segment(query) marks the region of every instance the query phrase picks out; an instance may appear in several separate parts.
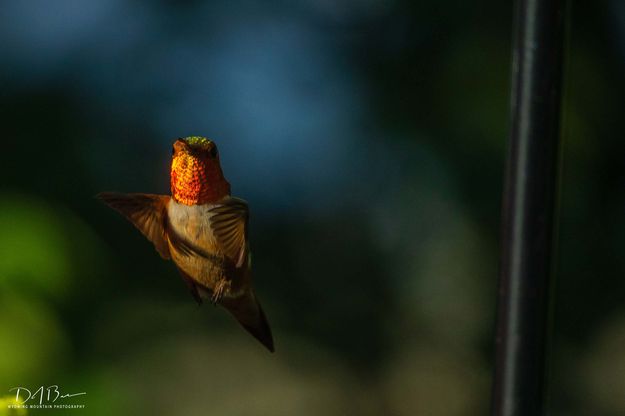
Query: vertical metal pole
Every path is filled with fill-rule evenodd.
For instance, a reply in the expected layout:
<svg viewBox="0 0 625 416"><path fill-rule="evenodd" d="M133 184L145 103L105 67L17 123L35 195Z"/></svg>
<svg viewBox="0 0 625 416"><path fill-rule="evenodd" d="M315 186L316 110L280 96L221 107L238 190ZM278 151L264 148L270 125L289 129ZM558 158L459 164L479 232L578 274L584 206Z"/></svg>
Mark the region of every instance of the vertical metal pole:
<svg viewBox="0 0 625 416"><path fill-rule="evenodd" d="M549 296L551 283L553 242L556 213L559 159L561 86L564 29L564 0L516 0L513 52L512 118L504 195L497 324L495 372L493 387L492 416L528 416L543 415L544 409L547 334L549 317Z"/></svg>

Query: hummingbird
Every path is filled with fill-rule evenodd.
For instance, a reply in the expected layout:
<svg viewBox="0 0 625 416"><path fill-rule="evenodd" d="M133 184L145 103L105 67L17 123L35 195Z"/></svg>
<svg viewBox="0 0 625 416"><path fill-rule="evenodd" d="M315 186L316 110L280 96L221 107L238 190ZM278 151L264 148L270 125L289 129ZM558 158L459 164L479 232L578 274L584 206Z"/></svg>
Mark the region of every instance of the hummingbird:
<svg viewBox="0 0 625 416"><path fill-rule="evenodd" d="M198 305L207 300L223 307L253 336L270 351L274 351L273 337L266 317L252 286L249 235L249 211L247 201L231 196L230 184L223 175L216 143L204 137L193 136L178 139L173 143L170 174L171 196L154 194L106 192L99 193L96 197L128 219L150 241L163 259L173 261Z"/></svg>

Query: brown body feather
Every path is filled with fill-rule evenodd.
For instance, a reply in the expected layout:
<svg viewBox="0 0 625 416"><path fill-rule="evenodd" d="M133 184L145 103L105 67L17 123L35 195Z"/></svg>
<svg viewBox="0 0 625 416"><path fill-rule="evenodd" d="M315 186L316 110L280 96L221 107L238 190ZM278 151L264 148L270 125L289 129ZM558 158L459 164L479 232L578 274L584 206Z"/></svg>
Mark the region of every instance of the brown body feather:
<svg viewBox="0 0 625 416"><path fill-rule="evenodd" d="M111 193L107 192L98 195L98 197L129 220L152 242L159 253L165 259L171 259L176 265L197 302L208 299L224 307L238 320L241 325L271 351L274 351L272 334L264 313L252 289L249 256L249 245L247 235L247 204L238 198L226 197L216 203L200 205L187 205L179 203L164 195Z"/></svg>

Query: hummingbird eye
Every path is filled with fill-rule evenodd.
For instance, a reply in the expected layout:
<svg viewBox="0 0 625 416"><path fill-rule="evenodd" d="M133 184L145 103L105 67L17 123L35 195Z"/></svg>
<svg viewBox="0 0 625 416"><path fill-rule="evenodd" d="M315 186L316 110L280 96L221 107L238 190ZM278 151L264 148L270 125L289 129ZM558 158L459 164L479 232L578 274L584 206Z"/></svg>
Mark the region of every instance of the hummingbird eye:
<svg viewBox="0 0 625 416"><path fill-rule="evenodd" d="M217 157L218 151L217 152L217 148L218 147L214 146L210 149L210 156L213 158Z"/></svg>

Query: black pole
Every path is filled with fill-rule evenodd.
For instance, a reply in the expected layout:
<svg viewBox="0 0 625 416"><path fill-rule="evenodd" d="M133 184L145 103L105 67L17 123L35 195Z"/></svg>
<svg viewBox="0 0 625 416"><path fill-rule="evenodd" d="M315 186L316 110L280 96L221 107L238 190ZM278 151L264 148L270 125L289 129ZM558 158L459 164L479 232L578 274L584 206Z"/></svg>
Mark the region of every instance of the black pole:
<svg viewBox="0 0 625 416"><path fill-rule="evenodd" d="M564 27L564 0L517 0L515 12L512 69L512 117L504 196L497 322L495 373L493 387L492 416L527 416L542 415L544 411L547 337L550 305L549 296L550 292L559 167L560 114Z"/></svg>

